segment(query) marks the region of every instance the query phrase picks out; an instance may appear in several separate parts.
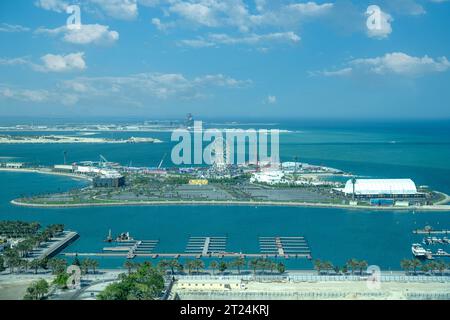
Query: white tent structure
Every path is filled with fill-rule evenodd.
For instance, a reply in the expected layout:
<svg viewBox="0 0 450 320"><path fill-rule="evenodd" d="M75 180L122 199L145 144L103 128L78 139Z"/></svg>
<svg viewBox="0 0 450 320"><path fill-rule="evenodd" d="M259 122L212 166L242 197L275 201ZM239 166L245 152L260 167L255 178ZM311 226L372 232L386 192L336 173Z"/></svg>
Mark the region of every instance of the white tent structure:
<svg viewBox="0 0 450 320"><path fill-rule="evenodd" d="M347 195L351 195L355 194L355 196L376 196L380 195L403 196L415 196L418 192L415 183L410 179L355 179L354 181L351 179L346 182L345 189L344 187L343 192Z"/></svg>

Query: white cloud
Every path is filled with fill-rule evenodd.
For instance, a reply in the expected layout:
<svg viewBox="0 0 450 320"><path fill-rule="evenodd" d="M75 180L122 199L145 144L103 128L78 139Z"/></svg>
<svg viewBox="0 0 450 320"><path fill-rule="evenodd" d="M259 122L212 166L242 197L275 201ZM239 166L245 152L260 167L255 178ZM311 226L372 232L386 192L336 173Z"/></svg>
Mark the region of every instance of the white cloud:
<svg viewBox="0 0 450 320"><path fill-rule="evenodd" d="M181 40L179 43L182 45L198 48L201 47L210 47L220 45L238 45L236 44L254 45L264 43L280 42L291 43L298 43L301 39L298 35L293 32L279 32L281 33L257 34L251 34L243 36L239 36L235 37L225 34L210 34L206 39L204 38Z"/></svg>
<svg viewBox="0 0 450 320"><path fill-rule="evenodd" d="M119 77L78 77L60 82L50 90L14 88L0 84L0 99L13 99L18 101L39 103L50 102L66 105L74 105L80 102L88 104L109 101L117 105L127 105L143 107L147 106L150 100L188 100L199 99L211 96L211 91L218 88L227 89L233 89L246 88L252 84L252 80L240 80L221 74L210 74L189 78L179 73L142 73ZM52 61L48 67L59 69L67 68L60 62L54 65Z"/></svg>
<svg viewBox="0 0 450 320"><path fill-rule="evenodd" d="M417 16L426 14L426 11L423 5L419 3L415 0L385 0L384 2L384 6L385 6L390 10L396 14Z"/></svg>
<svg viewBox="0 0 450 320"><path fill-rule="evenodd" d="M0 32L7 32L12 33L21 32L25 32L30 31L30 29L26 27L19 25L14 25L6 23L2 23L1 25L0 23Z"/></svg>
<svg viewBox="0 0 450 320"><path fill-rule="evenodd" d="M383 76L390 75L395 75L407 77L415 77L422 76L427 74L445 72L450 70L450 63L446 57L442 57L434 59L426 55L423 57L414 57L401 52L386 53L384 56L372 58L356 59L350 61L346 67L335 71L320 71L310 72L311 75L318 76L332 77L371 74Z"/></svg>
<svg viewBox="0 0 450 320"><path fill-rule="evenodd" d="M138 8L136 0L88 0L92 3L97 5L109 16L117 19L126 20L132 20L136 18L138 14Z"/></svg>
<svg viewBox="0 0 450 320"><path fill-rule="evenodd" d="M134 20L138 15L138 9L137 0L88 0L68 1L62 0L36 0L35 5L40 8L60 13L64 12L69 4L77 4L81 6L81 8L87 11L93 11L93 9L100 9L105 14L113 18L124 20ZM159 2L155 0L139 0L139 3L143 5L155 5Z"/></svg>
<svg viewBox="0 0 450 320"><path fill-rule="evenodd" d="M171 98L180 100L189 99L195 99L199 97L204 97L210 89L219 87L224 88L244 88L251 84L251 80L239 80L220 74L204 75L190 79L179 73L170 74L158 73L142 73L120 77L81 77L71 80L65 81L62 86L68 92L74 94L79 94L84 99L120 99L124 101L135 101L135 105L143 105L150 98L166 100Z"/></svg>
<svg viewBox="0 0 450 320"><path fill-rule="evenodd" d="M57 91L59 90L52 91L40 89L25 89L21 88L9 87L5 85L0 84L0 100L5 99L14 100L27 103L42 103L55 102L63 105L70 106L76 104L80 98L78 96L68 93Z"/></svg>
<svg viewBox="0 0 450 320"><path fill-rule="evenodd" d="M27 57L21 57L17 58L0 58L0 65L5 66L11 66L22 65L26 65L30 64L29 58Z"/></svg>
<svg viewBox="0 0 450 320"><path fill-rule="evenodd" d="M25 65L31 67L33 70L41 72L63 72L77 70L82 70L86 69L86 64L84 60L84 54L85 53L81 52L64 55L47 54L41 57L42 64L38 64L31 61L29 57L9 58L11 59L0 58L0 65L7 66Z"/></svg>
<svg viewBox="0 0 450 320"><path fill-rule="evenodd" d="M62 39L66 42L83 45L90 44L109 44L113 43L119 39L119 33L116 31L110 31L108 26L97 24L84 24L78 29L70 29L65 26L53 29L40 28L36 30L36 34L63 35Z"/></svg>
<svg viewBox="0 0 450 320"><path fill-rule="evenodd" d="M310 72L310 75L315 76L319 76L317 75L328 77L333 77L348 76L352 74L353 70L351 67L346 67L348 68L343 68L338 70L330 71L326 70L322 71Z"/></svg>
<svg viewBox="0 0 450 320"><path fill-rule="evenodd" d="M36 6L41 8L45 10L48 10L58 12L65 12L66 8L67 8L68 4L66 1L60 0L38 0L34 2Z"/></svg>
<svg viewBox="0 0 450 320"><path fill-rule="evenodd" d="M151 21L154 26L160 31L165 31L169 29L174 27L175 26L174 23L168 22L163 24L159 18L153 18Z"/></svg>
<svg viewBox="0 0 450 320"><path fill-rule="evenodd" d="M46 90L35 90L21 89L11 88L3 86L0 86L0 97L5 98L17 100L25 102L35 102L37 103L46 101L50 98L50 93Z"/></svg>
<svg viewBox="0 0 450 320"><path fill-rule="evenodd" d="M191 24L195 26L202 26L212 28L233 27L243 32L248 32L252 29L271 26L276 27L298 27L299 24L308 19L318 17L328 13L333 7L333 3L328 3L318 4L314 2L283 4L267 8L266 1L260 0L256 1L254 13L243 0L230 0L226 1L218 0L193 0L189 1L179 0L166 0L162 10L166 13L166 18L169 19L174 15L178 17L182 22Z"/></svg>
<svg viewBox="0 0 450 320"><path fill-rule="evenodd" d="M175 13L192 22L203 25L211 27L217 27L219 24L215 8L205 3L178 2L169 7L169 12Z"/></svg>
<svg viewBox="0 0 450 320"><path fill-rule="evenodd" d="M50 54L44 55L41 59L44 65L35 66L35 70L43 72L64 72L78 70L78 71L86 69L86 64L84 60L84 52L77 52L79 53L74 53L66 55L58 55Z"/></svg>
<svg viewBox="0 0 450 320"><path fill-rule="evenodd" d="M276 104L277 102L277 97L273 95L269 95L269 97L268 95L264 101L264 104Z"/></svg>
<svg viewBox="0 0 450 320"><path fill-rule="evenodd" d="M361 68L369 72L381 75L390 74L394 74L406 76L418 76L430 73L444 72L450 69L450 63L446 57L442 57L434 59L426 55L423 57L415 57L399 52L392 53L389 53L381 57L354 60L350 63L354 66Z"/></svg>
<svg viewBox="0 0 450 320"><path fill-rule="evenodd" d="M378 8L374 10L380 10L379 13L379 21L372 25L368 26L367 27L367 33L369 37L379 39L383 39L388 37L392 32L392 28L391 24L393 21L393 19L390 14L387 13L382 11L382 10ZM370 6L366 14L370 16Z"/></svg>

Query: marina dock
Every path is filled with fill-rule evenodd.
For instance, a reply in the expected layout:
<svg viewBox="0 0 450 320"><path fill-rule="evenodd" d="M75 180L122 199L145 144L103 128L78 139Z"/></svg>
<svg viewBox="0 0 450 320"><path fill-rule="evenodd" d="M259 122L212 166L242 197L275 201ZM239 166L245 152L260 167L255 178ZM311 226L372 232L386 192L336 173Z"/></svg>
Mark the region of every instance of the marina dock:
<svg viewBox="0 0 450 320"><path fill-rule="evenodd" d="M184 253L198 254L196 255L206 256L225 252L226 248L227 238L225 237L190 237Z"/></svg>
<svg viewBox="0 0 450 320"><path fill-rule="evenodd" d="M259 237L259 244L261 253L271 255L283 256L287 258L290 256L311 256L311 251L307 242L304 237L298 236L300 237Z"/></svg>
<svg viewBox="0 0 450 320"><path fill-rule="evenodd" d="M442 230L424 229L417 229L412 231L414 232L412 233L417 234L425 234L429 235L434 234L450 234L450 230Z"/></svg>
<svg viewBox="0 0 450 320"><path fill-rule="evenodd" d="M134 240L126 242L121 242L116 246L107 247L103 248L103 252L97 253L64 253L65 256L96 257L122 257L132 259L137 257L152 258L170 258L174 259L183 258L261 258L303 258L312 259L310 248L305 238L300 236L294 237L259 237L260 253L227 252L227 237L221 236L201 236L189 238L184 252L167 253L154 251L159 242L158 240Z"/></svg>

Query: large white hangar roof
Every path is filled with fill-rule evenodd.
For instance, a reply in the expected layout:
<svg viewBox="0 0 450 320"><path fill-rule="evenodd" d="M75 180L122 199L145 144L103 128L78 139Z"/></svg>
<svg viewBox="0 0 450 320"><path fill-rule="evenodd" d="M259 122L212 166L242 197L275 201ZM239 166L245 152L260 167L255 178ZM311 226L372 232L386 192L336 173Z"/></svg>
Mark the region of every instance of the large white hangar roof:
<svg viewBox="0 0 450 320"><path fill-rule="evenodd" d="M385 194L390 195L412 195L417 194L417 189L415 183L410 179L356 179L355 186L355 195L381 195ZM348 180L345 186L344 191L345 194L353 194L353 185L352 180Z"/></svg>

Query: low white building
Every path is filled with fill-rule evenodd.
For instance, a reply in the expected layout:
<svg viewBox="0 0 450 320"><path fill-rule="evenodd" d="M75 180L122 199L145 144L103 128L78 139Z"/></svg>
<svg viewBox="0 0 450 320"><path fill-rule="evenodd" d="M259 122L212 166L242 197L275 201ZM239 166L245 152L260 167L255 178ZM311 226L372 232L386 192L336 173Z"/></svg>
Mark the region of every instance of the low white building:
<svg viewBox="0 0 450 320"><path fill-rule="evenodd" d="M15 162L8 162L10 163L6 163L5 166L6 168L17 169L23 168L24 164L23 163Z"/></svg>
<svg viewBox="0 0 450 320"><path fill-rule="evenodd" d="M410 179L357 179L353 180L351 179L347 181L344 189L342 189L343 193L350 196L353 195L357 196L378 197L382 197L386 196L391 197L406 197L411 196L413 197L419 194L416 186L414 182Z"/></svg>
<svg viewBox="0 0 450 320"><path fill-rule="evenodd" d="M284 178L284 172L279 170L267 170L269 171L265 171L254 173L250 179L251 184L252 183L264 183L274 185L274 184L287 183L287 182Z"/></svg>
<svg viewBox="0 0 450 320"><path fill-rule="evenodd" d="M247 289L245 285L241 280L219 279L193 279L195 278L187 279L182 278L177 281L178 288L191 291L223 291L240 290Z"/></svg>

